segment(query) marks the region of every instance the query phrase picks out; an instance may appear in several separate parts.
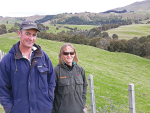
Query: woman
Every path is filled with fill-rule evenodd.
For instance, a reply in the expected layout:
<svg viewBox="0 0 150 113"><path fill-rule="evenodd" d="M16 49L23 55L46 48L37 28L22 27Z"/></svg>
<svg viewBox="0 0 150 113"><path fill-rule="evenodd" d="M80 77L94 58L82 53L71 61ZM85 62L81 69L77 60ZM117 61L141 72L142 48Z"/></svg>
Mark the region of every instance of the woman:
<svg viewBox="0 0 150 113"><path fill-rule="evenodd" d="M84 111L83 110L86 102L87 86L88 85L87 82L85 72L83 68L81 66L77 65L78 61L77 54L72 44L66 43L61 47L59 55L59 64L54 68L56 76L56 82L55 93L55 97L53 105L54 105L53 112L54 113L84 113Z"/></svg>

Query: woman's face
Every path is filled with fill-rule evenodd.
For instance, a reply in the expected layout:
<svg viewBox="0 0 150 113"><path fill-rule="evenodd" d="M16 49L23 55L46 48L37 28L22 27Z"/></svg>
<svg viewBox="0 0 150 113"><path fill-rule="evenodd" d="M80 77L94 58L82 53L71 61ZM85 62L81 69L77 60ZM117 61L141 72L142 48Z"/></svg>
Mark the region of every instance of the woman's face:
<svg viewBox="0 0 150 113"><path fill-rule="evenodd" d="M75 55L74 48L73 50L70 46L66 46L63 53L63 59L65 63L71 66L72 66L72 63Z"/></svg>

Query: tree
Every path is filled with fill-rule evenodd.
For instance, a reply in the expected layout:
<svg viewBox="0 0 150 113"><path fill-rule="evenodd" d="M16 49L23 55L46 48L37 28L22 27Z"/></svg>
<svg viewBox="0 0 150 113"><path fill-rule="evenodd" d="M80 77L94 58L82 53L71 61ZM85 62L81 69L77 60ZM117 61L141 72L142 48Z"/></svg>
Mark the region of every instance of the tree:
<svg viewBox="0 0 150 113"><path fill-rule="evenodd" d="M128 52L132 54L134 54L140 56L142 55L142 50L143 52L142 48L142 44L139 43L138 39L134 38L129 40L128 41Z"/></svg>
<svg viewBox="0 0 150 113"><path fill-rule="evenodd" d="M3 23L1 26L0 24L0 34L3 34L7 33L6 27Z"/></svg>
<svg viewBox="0 0 150 113"><path fill-rule="evenodd" d="M143 36L138 39L139 43L143 43L146 42L147 38L146 36Z"/></svg>
<svg viewBox="0 0 150 113"><path fill-rule="evenodd" d="M56 30L59 30L59 27L56 27Z"/></svg>
<svg viewBox="0 0 150 113"><path fill-rule="evenodd" d="M112 36L113 39L118 39L118 35L114 34Z"/></svg>
<svg viewBox="0 0 150 113"><path fill-rule="evenodd" d="M102 49L107 50L108 49L109 41L105 38L101 38L99 42L100 43L96 43L96 47L98 47Z"/></svg>
<svg viewBox="0 0 150 113"><path fill-rule="evenodd" d="M4 24L0 25L1 30L2 29L5 29L6 31L6 26Z"/></svg>
<svg viewBox="0 0 150 113"><path fill-rule="evenodd" d="M100 41L101 38L99 37L94 37L90 39L89 44L91 46L92 46L96 47L96 43Z"/></svg>
<svg viewBox="0 0 150 113"><path fill-rule="evenodd" d="M109 36L108 32L103 32L102 35L103 38L108 38Z"/></svg>
<svg viewBox="0 0 150 113"><path fill-rule="evenodd" d="M18 30L19 29L13 27L8 30L9 33L13 32L17 32Z"/></svg>
<svg viewBox="0 0 150 113"><path fill-rule="evenodd" d="M94 27L96 28L91 29L88 34L87 37L87 38L100 37L101 37L101 29L98 27Z"/></svg>
<svg viewBox="0 0 150 113"><path fill-rule="evenodd" d="M71 37L69 42L78 44L82 44L86 45L88 43L88 39L86 38L84 34L80 35L74 35L72 38Z"/></svg>

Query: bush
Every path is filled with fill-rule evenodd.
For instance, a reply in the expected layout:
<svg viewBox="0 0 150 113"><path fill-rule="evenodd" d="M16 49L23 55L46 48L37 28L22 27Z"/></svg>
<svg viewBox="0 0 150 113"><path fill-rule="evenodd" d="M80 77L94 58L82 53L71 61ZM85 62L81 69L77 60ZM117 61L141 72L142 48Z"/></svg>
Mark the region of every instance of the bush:
<svg viewBox="0 0 150 113"><path fill-rule="evenodd" d="M0 35L3 34L7 33L6 29L4 29L0 28Z"/></svg>
<svg viewBox="0 0 150 113"><path fill-rule="evenodd" d="M100 41L101 38L99 37L93 37L95 38L91 38L89 41L89 45L92 46L96 47L96 43Z"/></svg>
<svg viewBox="0 0 150 113"><path fill-rule="evenodd" d="M86 45L88 43L88 39L84 36L86 35L74 35L72 38L71 37L69 42L78 44L82 44Z"/></svg>
<svg viewBox="0 0 150 113"><path fill-rule="evenodd" d="M103 38L108 38L109 36L108 32L103 32L102 35Z"/></svg>
<svg viewBox="0 0 150 113"><path fill-rule="evenodd" d="M113 39L118 39L118 35L114 34L112 36Z"/></svg>
<svg viewBox="0 0 150 113"><path fill-rule="evenodd" d="M94 28L90 30L87 36L87 38L100 37L101 37L101 28L100 30L97 26L97 28Z"/></svg>
<svg viewBox="0 0 150 113"><path fill-rule="evenodd" d="M145 36L143 36L138 39L139 43L145 43L147 39L147 37Z"/></svg>
<svg viewBox="0 0 150 113"><path fill-rule="evenodd" d="M8 30L8 33L17 32L19 30L16 28L12 27L12 28Z"/></svg>
<svg viewBox="0 0 150 113"><path fill-rule="evenodd" d="M1 30L2 29L5 29L6 31L6 26L4 24L0 25Z"/></svg>
<svg viewBox="0 0 150 113"><path fill-rule="evenodd" d="M138 39L133 38L133 39L128 40L128 52L132 54L134 54L140 56L142 55L142 44L139 43Z"/></svg>
<svg viewBox="0 0 150 113"><path fill-rule="evenodd" d="M99 42L96 43L96 47L106 50L108 50L108 46L110 42L106 39L105 38L101 38Z"/></svg>
<svg viewBox="0 0 150 113"><path fill-rule="evenodd" d="M108 50L112 52L126 52L127 50L127 42L124 40L114 40L114 39L110 41L110 45L108 46Z"/></svg>

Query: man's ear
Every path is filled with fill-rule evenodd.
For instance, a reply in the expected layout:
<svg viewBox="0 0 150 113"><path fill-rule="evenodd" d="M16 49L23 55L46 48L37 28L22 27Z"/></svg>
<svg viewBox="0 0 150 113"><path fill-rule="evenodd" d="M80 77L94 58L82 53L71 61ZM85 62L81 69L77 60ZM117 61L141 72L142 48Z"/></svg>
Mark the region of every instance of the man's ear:
<svg viewBox="0 0 150 113"><path fill-rule="evenodd" d="M18 30L18 36L21 37L21 31Z"/></svg>

